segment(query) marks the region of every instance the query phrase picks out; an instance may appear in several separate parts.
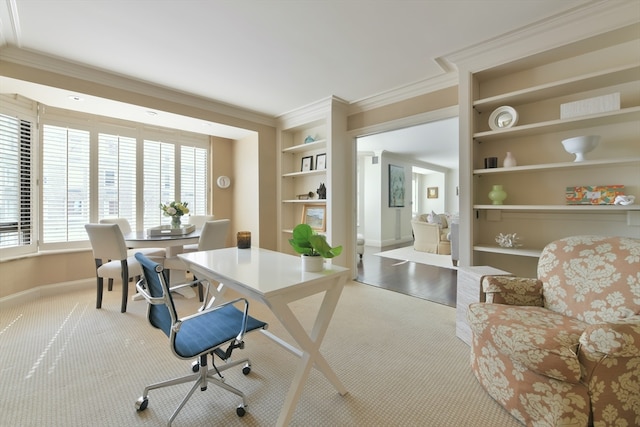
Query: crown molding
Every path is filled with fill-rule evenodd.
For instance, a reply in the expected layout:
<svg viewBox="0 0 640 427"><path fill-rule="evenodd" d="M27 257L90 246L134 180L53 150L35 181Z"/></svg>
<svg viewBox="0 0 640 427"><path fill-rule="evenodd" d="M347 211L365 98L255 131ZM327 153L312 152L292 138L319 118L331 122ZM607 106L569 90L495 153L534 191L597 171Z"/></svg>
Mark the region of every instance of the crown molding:
<svg viewBox="0 0 640 427"><path fill-rule="evenodd" d="M0 61L47 72L59 74L69 77L146 96L157 98L168 102L177 103L242 120L275 127L276 122L274 118L266 115L195 95L178 91L165 87L129 78L129 77L86 66L82 64L67 61L33 51L19 48L14 46L5 46L0 52Z"/></svg>
<svg viewBox="0 0 640 427"><path fill-rule="evenodd" d="M616 0L593 0L570 10L524 27L503 35L477 44L456 52L445 55L444 59L458 68L473 72L479 71L551 49L627 26L638 23L640 19L638 3L634 1Z"/></svg>
<svg viewBox="0 0 640 427"><path fill-rule="evenodd" d="M332 109L338 105L347 105L348 103L344 100L333 95L324 98L283 114L277 116L278 126L281 129L289 129L327 118Z"/></svg>

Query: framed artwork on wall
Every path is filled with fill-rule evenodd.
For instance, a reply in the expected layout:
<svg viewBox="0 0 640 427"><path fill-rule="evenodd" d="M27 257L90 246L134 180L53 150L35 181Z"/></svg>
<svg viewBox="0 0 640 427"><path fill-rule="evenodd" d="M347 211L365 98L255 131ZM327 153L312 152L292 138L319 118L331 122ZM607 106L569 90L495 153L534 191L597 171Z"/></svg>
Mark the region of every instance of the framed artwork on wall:
<svg viewBox="0 0 640 427"><path fill-rule="evenodd" d="M404 167L389 164L389 207L404 207L405 191L405 178Z"/></svg>
<svg viewBox="0 0 640 427"><path fill-rule="evenodd" d="M310 226L313 230L322 231L326 231L326 205L319 205L305 204L303 207L303 211L302 218L301 222Z"/></svg>
<svg viewBox="0 0 640 427"><path fill-rule="evenodd" d="M433 199L434 198L438 198L438 187L428 187L427 190L427 198Z"/></svg>
<svg viewBox="0 0 640 427"><path fill-rule="evenodd" d="M303 157L301 163L301 171L303 172L312 170L312 168L313 156L305 156L307 157Z"/></svg>

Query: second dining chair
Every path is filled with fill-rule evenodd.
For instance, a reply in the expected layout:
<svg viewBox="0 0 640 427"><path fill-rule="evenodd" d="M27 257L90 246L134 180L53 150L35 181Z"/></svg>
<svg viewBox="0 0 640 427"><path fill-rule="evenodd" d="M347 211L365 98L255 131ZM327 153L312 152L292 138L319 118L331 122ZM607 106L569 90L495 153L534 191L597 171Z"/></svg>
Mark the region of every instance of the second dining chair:
<svg viewBox="0 0 640 427"><path fill-rule="evenodd" d="M91 244L95 261L97 286L97 297L96 308L101 308L103 295L103 278L116 279L120 278L122 282L122 289L121 312L126 312L128 297L128 284L129 280L142 274L142 270L137 260L133 257L128 255L128 250L122 233L117 224L86 224L85 228L89 237Z"/></svg>

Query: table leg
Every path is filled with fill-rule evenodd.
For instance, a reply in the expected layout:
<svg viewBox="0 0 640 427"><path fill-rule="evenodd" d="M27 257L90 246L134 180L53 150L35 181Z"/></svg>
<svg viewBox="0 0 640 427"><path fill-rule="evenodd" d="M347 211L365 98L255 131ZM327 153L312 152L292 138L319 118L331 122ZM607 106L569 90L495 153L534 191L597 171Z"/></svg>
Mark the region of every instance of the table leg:
<svg viewBox="0 0 640 427"><path fill-rule="evenodd" d="M331 383L341 395L345 395L347 391L320 352L319 349L335 309L344 285L345 279L341 277L334 279L340 281L326 292L313 326L310 337L289 307L288 302L277 298L267 302L275 315L300 347L302 351L301 360L295 374L290 388L285 399L277 424L279 427L288 425L293 414L311 368L314 364L317 368Z"/></svg>

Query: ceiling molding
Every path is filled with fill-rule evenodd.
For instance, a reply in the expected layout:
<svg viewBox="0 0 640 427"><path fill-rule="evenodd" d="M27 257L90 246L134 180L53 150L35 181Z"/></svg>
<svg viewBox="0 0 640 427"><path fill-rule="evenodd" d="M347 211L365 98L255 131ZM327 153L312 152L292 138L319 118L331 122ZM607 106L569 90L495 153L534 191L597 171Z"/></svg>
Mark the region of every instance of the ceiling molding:
<svg viewBox="0 0 640 427"><path fill-rule="evenodd" d="M324 118L331 110L334 104L337 103L347 105L346 101L338 97L332 95L319 100L278 116L276 118L278 122L278 127L286 129L290 129L299 126Z"/></svg>
<svg viewBox="0 0 640 427"><path fill-rule="evenodd" d="M454 68L448 67L442 71L445 73L436 77L423 80L372 96L350 103L349 110L350 115L377 108L416 97L425 94L430 93L453 86L458 86L458 75ZM440 58L436 62L441 65Z"/></svg>
<svg viewBox="0 0 640 427"><path fill-rule="evenodd" d="M11 63L35 69L58 74L135 93L189 106L238 119L275 127L275 121L273 117L195 95L182 92L169 88L133 79L120 75L89 67L85 65L67 61L37 52L12 46L5 46L0 52L0 61Z"/></svg>
<svg viewBox="0 0 640 427"><path fill-rule="evenodd" d="M441 120L459 116L459 109L458 105L437 110L423 113L377 124L357 129L353 129L348 132L350 138L362 137L392 130L400 129L422 124Z"/></svg>
<svg viewBox="0 0 640 427"><path fill-rule="evenodd" d="M446 61L457 66L459 70L463 68L468 71L475 72L500 64L519 59L596 35L637 23L639 18L637 1L613 0L593 0L571 10L521 28L509 33L444 56Z"/></svg>

